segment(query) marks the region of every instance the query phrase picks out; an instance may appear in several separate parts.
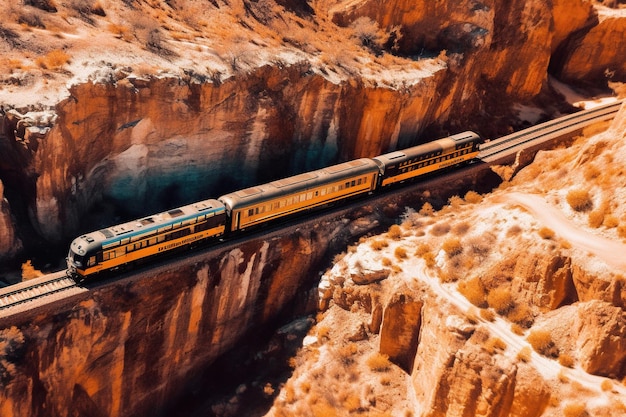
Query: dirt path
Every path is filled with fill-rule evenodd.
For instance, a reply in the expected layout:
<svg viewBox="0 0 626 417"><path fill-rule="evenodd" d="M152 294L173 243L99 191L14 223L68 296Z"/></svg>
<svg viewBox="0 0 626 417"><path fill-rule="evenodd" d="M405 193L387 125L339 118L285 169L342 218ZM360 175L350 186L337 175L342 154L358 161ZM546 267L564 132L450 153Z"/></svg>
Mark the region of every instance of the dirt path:
<svg viewBox="0 0 626 417"><path fill-rule="evenodd" d="M546 203L544 199L536 195L517 193L512 193L505 196L508 201L522 205L526 209L539 221L543 223L577 248L586 250L605 261L606 263L614 268L626 271L626 245L622 243L585 231L564 216L562 212L553 206Z"/></svg>

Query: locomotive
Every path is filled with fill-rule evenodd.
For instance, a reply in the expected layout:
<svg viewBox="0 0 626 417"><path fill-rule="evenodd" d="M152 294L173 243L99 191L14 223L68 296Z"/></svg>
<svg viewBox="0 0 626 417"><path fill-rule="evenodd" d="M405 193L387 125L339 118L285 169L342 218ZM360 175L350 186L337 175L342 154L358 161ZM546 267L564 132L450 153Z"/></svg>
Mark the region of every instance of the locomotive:
<svg viewBox="0 0 626 417"><path fill-rule="evenodd" d="M216 199L208 199L82 235L72 241L67 258L67 274L77 280L84 280L101 272L115 270L130 264L178 249L221 239L228 235L284 217L370 193L393 185L472 160L478 155L481 138L476 133L467 131L410 148L385 154L372 158L361 158L226 194Z"/></svg>

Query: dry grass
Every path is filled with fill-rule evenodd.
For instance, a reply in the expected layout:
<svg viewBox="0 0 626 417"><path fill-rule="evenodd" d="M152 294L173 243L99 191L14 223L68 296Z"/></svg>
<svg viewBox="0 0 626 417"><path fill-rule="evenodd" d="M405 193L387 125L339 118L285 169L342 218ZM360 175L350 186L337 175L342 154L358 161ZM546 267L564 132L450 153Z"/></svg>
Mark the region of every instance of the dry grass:
<svg viewBox="0 0 626 417"><path fill-rule="evenodd" d="M472 204L476 204L481 203L483 199L482 195L474 191L468 191L465 195L465 201L468 203Z"/></svg>
<svg viewBox="0 0 626 417"><path fill-rule="evenodd" d="M42 57L38 57L36 60L36 63L40 68L53 70L58 69L70 61L70 56L65 52L61 50L57 49L51 51Z"/></svg>
<svg viewBox="0 0 626 417"><path fill-rule="evenodd" d="M573 368L575 364L575 360L570 354L561 353L558 358L558 362L564 367Z"/></svg>
<svg viewBox="0 0 626 417"><path fill-rule="evenodd" d="M390 238L397 241L401 239L403 235L402 229L399 225L393 224L389 229L387 233Z"/></svg>
<svg viewBox="0 0 626 417"><path fill-rule="evenodd" d="M532 354L532 350L527 345L518 352L517 358L521 361L524 362L530 362Z"/></svg>
<svg viewBox="0 0 626 417"><path fill-rule="evenodd" d="M492 308L499 314L505 314L511 310L515 305L510 289L506 287L497 287L488 292L486 299L488 306Z"/></svg>
<svg viewBox="0 0 626 417"><path fill-rule="evenodd" d="M44 275L41 271L37 270L32 264L31 260L27 260L26 262L22 264L22 280L25 281L39 277Z"/></svg>
<svg viewBox="0 0 626 417"><path fill-rule="evenodd" d="M366 361L367 366L374 372L385 372L390 370L392 364L389 360L389 356L378 352L375 352L368 357Z"/></svg>
<svg viewBox="0 0 626 417"><path fill-rule="evenodd" d="M478 307L483 308L487 306L486 301L486 297L487 293L479 277L475 277L468 280L463 281L459 282L457 286L460 293L464 295L468 300L469 302Z"/></svg>
<svg viewBox="0 0 626 417"><path fill-rule="evenodd" d="M432 226L431 230L430 228L430 233L435 236L442 236L446 234L451 230L451 226L449 224L440 222Z"/></svg>
<svg viewBox="0 0 626 417"><path fill-rule="evenodd" d="M546 330L532 330L528 336L526 340L530 343L534 350L543 355L548 356L556 356L555 353L554 343L552 340L551 334Z"/></svg>
<svg viewBox="0 0 626 417"><path fill-rule="evenodd" d="M538 233L542 239L550 240L554 238L555 234L555 232L551 229L547 227L543 227L538 230Z"/></svg>
<svg viewBox="0 0 626 417"><path fill-rule="evenodd" d="M395 257L401 260L404 259L406 259L408 255L407 252L407 250L403 247L399 246L395 249L394 253Z"/></svg>
<svg viewBox="0 0 626 417"><path fill-rule="evenodd" d="M576 211L581 212L587 211L593 208L593 202L590 195L588 190L584 189L575 189L569 191L566 196L566 200L572 209Z"/></svg>
<svg viewBox="0 0 626 417"><path fill-rule="evenodd" d="M442 249L447 253L448 257L453 257L459 255L463 252L463 247L459 238L455 237L451 237L447 239L442 243Z"/></svg>
<svg viewBox="0 0 626 417"><path fill-rule="evenodd" d="M503 340L497 337L491 337L483 344L483 348L488 352L492 354L497 352L498 351L502 351L506 350L507 345L506 344Z"/></svg>
<svg viewBox="0 0 626 417"><path fill-rule="evenodd" d="M528 304L522 303L514 303L513 307L507 312L506 317L515 324L522 327L527 329L531 327L534 322L534 317L532 309Z"/></svg>
<svg viewBox="0 0 626 417"><path fill-rule="evenodd" d="M424 216L432 216L434 213L434 209L431 203L427 202L425 202L419 211L419 215L420 214Z"/></svg>
<svg viewBox="0 0 626 417"><path fill-rule="evenodd" d="M389 246L389 244L386 240L382 239L373 239L370 244L372 248L376 251L380 251L385 248Z"/></svg>

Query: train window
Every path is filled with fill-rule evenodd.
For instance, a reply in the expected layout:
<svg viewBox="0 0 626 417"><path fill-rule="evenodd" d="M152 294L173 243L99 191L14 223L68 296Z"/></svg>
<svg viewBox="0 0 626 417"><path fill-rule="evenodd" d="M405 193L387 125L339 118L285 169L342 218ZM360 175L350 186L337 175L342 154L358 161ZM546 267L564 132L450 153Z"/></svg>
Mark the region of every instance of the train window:
<svg viewBox="0 0 626 417"><path fill-rule="evenodd" d="M352 180L350 185L353 187L356 185L356 181L354 180Z"/></svg>
<svg viewBox="0 0 626 417"><path fill-rule="evenodd" d="M313 198L313 194L312 192L308 192L306 196L307 200L311 200Z"/></svg>
<svg viewBox="0 0 626 417"><path fill-rule="evenodd" d="M249 209L247 215L249 216L253 216L254 214L254 209Z"/></svg>

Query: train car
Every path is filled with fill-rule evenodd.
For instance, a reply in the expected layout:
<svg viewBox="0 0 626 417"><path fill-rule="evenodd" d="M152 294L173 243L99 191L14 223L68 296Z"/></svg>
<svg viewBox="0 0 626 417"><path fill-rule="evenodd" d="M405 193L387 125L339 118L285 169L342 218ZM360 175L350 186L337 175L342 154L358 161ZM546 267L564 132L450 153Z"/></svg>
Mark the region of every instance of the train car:
<svg viewBox="0 0 626 417"><path fill-rule="evenodd" d="M362 158L314 171L305 173L227 194L218 198L225 205L231 216L231 231L240 230L295 213L373 191L376 187L379 175L378 165L372 159Z"/></svg>
<svg viewBox="0 0 626 417"><path fill-rule="evenodd" d="M459 164L473 159L478 155L481 139L476 133L467 131L410 148L378 156L373 159L379 167L381 172L381 179L380 186L385 186L404 181L435 171Z"/></svg>
<svg viewBox="0 0 626 417"><path fill-rule="evenodd" d="M219 200L209 199L157 214L83 235L75 239L71 244L67 259L67 275L82 279L96 273L117 268L137 260L202 241L206 239L223 235L226 229L227 215L225 206Z"/></svg>

